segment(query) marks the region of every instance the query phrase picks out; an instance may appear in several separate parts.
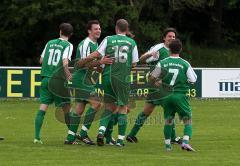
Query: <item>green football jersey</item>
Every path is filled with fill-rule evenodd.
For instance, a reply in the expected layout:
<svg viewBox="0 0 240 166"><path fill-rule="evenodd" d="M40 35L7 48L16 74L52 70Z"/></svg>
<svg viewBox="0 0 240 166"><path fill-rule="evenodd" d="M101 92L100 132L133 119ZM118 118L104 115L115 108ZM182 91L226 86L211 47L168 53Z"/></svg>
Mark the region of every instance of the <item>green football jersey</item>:
<svg viewBox="0 0 240 166"><path fill-rule="evenodd" d="M76 58L77 60L86 58L89 55L97 49L98 45L98 43L96 42L94 42L88 37L86 38L80 42L77 48L76 54ZM77 87L81 87L82 89L82 83L85 83L85 85L92 85L91 77L92 71L90 71L87 69L86 69L80 68L82 69L78 69L74 70L73 76L72 80L73 86Z"/></svg>
<svg viewBox="0 0 240 166"><path fill-rule="evenodd" d="M150 67L150 71L152 71L155 67L157 63L161 60L165 59L165 58L169 57L169 49L163 44L165 43L162 43L158 44L150 48L149 52L148 50L149 53L153 52L157 52L157 57L153 57L153 56L147 59L146 61L149 65Z"/></svg>
<svg viewBox="0 0 240 166"><path fill-rule="evenodd" d="M171 57L166 58L158 63L152 74L155 77L159 77L161 74L162 82L165 84L172 86L174 92L178 92L187 93L189 89L189 82L195 82L197 77L190 64L185 60L179 57L175 57L169 56Z"/></svg>
<svg viewBox="0 0 240 166"><path fill-rule="evenodd" d="M64 58L71 60L72 53L73 49L73 45L69 42L68 41L61 38L57 38L59 39L50 40L46 45L43 52L42 51L41 58L43 58L42 64L41 75L41 76L46 77L52 77L55 72L59 72L63 67L62 59L66 59Z"/></svg>
<svg viewBox="0 0 240 166"><path fill-rule="evenodd" d="M129 83L130 79L130 75L131 69L133 63L137 63L139 61L138 56L138 52L136 43L133 39L128 37L124 35L117 34L112 36L107 36L102 42L97 50L102 56L108 55L109 56L114 59L114 63L110 65L105 65L103 73L103 77L113 78L113 77L124 83Z"/></svg>

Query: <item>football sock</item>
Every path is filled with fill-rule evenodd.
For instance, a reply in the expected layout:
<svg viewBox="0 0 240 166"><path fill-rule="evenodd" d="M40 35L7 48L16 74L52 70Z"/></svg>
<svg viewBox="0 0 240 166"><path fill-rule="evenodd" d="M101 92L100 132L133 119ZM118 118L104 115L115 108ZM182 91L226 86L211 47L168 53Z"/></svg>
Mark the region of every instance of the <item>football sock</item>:
<svg viewBox="0 0 240 166"><path fill-rule="evenodd" d="M192 124L186 124L184 127L184 131L183 142L187 144L189 143L189 138L191 138L192 134Z"/></svg>
<svg viewBox="0 0 240 166"><path fill-rule="evenodd" d="M144 112L141 112L137 117L136 121L135 122L134 126L129 134L129 136L136 136L138 132L143 125L146 120L148 117L148 115L145 115Z"/></svg>
<svg viewBox="0 0 240 166"><path fill-rule="evenodd" d="M118 139L123 140L125 136L127 125L127 114L118 114Z"/></svg>
<svg viewBox="0 0 240 166"><path fill-rule="evenodd" d="M112 114L112 117L109 123L105 132L106 142L110 142L112 138L113 126L117 123L118 119L117 121L118 115L119 114Z"/></svg>
<svg viewBox="0 0 240 166"><path fill-rule="evenodd" d="M65 122L69 130L70 124L70 113L71 112L67 113L64 114Z"/></svg>
<svg viewBox="0 0 240 166"><path fill-rule="evenodd" d="M171 139L173 142L176 138L176 133L175 126L175 122L174 120L172 127Z"/></svg>
<svg viewBox="0 0 240 166"><path fill-rule="evenodd" d="M87 111L85 115L84 121L80 132L80 136L83 137L87 136L87 132L90 128L92 124L92 123L94 120L96 112L96 110L94 110L94 109L90 107Z"/></svg>
<svg viewBox="0 0 240 166"><path fill-rule="evenodd" d="M112 118L112 112L109 110L105 109L105 110L102 115L101 117L99 130L99 134L104 134L109 123Z"/></svg>
<svg viewBox="0 0 240 166"><path fill-rule="evenodd" d="M171 139L172 127L172 125L166 124L164 126L164 132L165 140Z"/></svg>
<svg viewBox="0 0 240 166"><path fill-rule="evenodd" d="M36 115L35 120L35 139L41 140L40 139L40 133L44 118L44 117L46 113L45 111L41 110L39 110Z"/></svg>
<svg viewBox="0 0 240 166"><path fill-rule="evenodd" d="M73 112L70 117L70 123L67 139L69 141L74 141L75 139L75 135L78 129L78 128L80 121L80 116L77 114Z"/></svg>

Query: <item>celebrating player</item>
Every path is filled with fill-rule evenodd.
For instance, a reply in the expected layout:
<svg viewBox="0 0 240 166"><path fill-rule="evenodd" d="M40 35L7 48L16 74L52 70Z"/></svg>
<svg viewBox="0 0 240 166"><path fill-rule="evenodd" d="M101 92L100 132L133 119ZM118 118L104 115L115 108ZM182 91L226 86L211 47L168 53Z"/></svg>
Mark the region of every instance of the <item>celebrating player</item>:
<svg viewBox="0 0 240 166"><path fill-rule="evenodd" d="M177 39L170 42L169 47L171 55L167 58L158 62L157 66L150 75L150 80L154 82L161 82L165 85L172 86L173 88L173 93L162 100L162 104L164 111L164 115L165 123L164 127L165 145L167 151L170 151L172 149L170 144L171 140L172 127L174 120L175 113L177 112L179 116L184 122L184 133L182 145L182 149L189 151L195 151L189 144L189 140L192 135L192 112L189 103L188 98L186 95L189 89L189 83L195 83L197 78L196 74L189 63L183 59L179 57L179 55L182 49L182 45L181 40Z"/></svg>
<svg viewBox="0 0 240 166"><path fill-rule="evenodd" d="M99 109L101 105L96 95L95 90L95 86L91 79L92 70L88 68L81 67L76 69L73 74L72 82L73 86L76 90L76 112L73 112L73 116L71 116L71 122L70 127L68 132L68 136L64 144L73 144L76 138L80 139L83 143L91 145L96 145L88 136L87 132L90 128L93 121L96 113ZM101 34L101 29L100 24L98 20L92 20L88 22L87 27L88 36L84 40L80 42L77 48L76 54L76 58L79 62L85 58L97 49L98 45L97 40ZM85 109L87 102L90 106L86 113L81 130L79 135L76 134L80 121L80 117L83 113Z"/></svg>
<svg viewBox="0 0 240 166"><path fill-rule="evenodd" d="M159 61L169 57L169 44L171 40L175 39L176 34L176 30L173 28L166 28L163 33L163 38L164 43L161 43L154 46L147 52L140 57L140 62L142 63L146 63L150 65L150 70L151 72ZM131 131L127 137L127 141L133 143L137 143L138 141L137 137L136 136L140 129L143 125L146 120L151 114L156 106L161 105L161 101L157 99L156 95L152 95L156 92L152 89L151 90L150 88L148 97L144 107L143 112L142 112L138 115L134 125ZM174 122L173 129L173 130L171 138L172 143L181 143L181 141L180 137L176 137L175 128L175 124Z"/></svg>
<svg viewBox="0 0 240 166"><path fill-rule="evenodd" d="M100 125L99 132L97 138L97 144L100 146L104 145L104 134L109 123L115 110L117 110L118 114L118 122L119 132L116 146L124 146L123 142L125 135L127 124L127 107L129 95L130 87L130 82L129 77L131 69L138 61L138 52L136 44L134 40L126 36L126 33L128 33L128 22L123 19L119 19L116 23L115 29L116 35L111 36L107 36L102 42L96 51L92 53L86 61L92 61L93 58L97 58L101 56L109 57L115 62L105 65L103 73L103 80L102 84L104 91L104 96L105 110L100 121ZM115 104L118 103L119 107Z"/></svg>
<svg viewBox="0 0 240 166"><path fill-rule="evenodd" d="M65 121L68 126L69 124L69 119L70 101L69 97L68 90L63 88L63 86L66 80L71 80L71 74L68 68L68 64L72 54L73 48L72 44L68 41L71 36L73 32L73 28L71 24L67 23L62 23L59 28L60 28L60 38L51 40L47 43L41 55L40 64L42 64L41 73L42 79L41 83L40 96L40 103L41 101L40 107L35 119L35 136L34 143L42 144L40 137L40 132L43 122L46 111L49 105L54 102L56 107L62 107L65 115ZM57 94L59 92L54 91L51 87L58 87L58 89L61 89L61 96Z"/></svg>

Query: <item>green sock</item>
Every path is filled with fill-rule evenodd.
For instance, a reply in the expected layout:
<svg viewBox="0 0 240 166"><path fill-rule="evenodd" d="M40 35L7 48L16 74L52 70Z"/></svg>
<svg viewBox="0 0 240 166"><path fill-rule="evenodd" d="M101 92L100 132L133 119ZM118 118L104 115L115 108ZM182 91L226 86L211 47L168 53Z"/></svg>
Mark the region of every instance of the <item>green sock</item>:
<svg viewBox="0 0 240 166"><path fill-rule="evenodd" d="M44 118L46 112L42 110L39 110L36 115L35 120L35 139L41 140L40 139L40 133Z"/></svg>
<svg viewBox="0 0 240 166"><path fill-rule="evenodd" d="M186 124L184 127L184 131L183 142L187 144L189 143L189 138L193 137L192 136L192 124Z"/></svg>
<svg viewBox="0 0 240 166"><path fill-rule="evenodd" d="M169 140L168 139L170 140L172 131L172 125L165 124L164 127L164 132L165 140Z"/></svg>
<svg viewBox="0 0 240 166"><path fill-rule="evenodd" d="M99 130L99 134L104 134L109 123L112 117L112 112L109 110L105 109L105 110L101 117Z"/></svg>
<svg viewBox="0 0 240 166"><path fill-rule="evenodd" d="M142 111L137 117L136 121L135 122L134 126L129 134L129 136L136 136L138 132L143 125L146 120L148 117L148 115L145 115Z"/></svg>
<svg viewBox="0 0 240 166"><path fill-rule="evenodd" d="M110 142L112 139L113 126L116 125L118 120L117 121L118 115L119 114L112 114L112 117L107 127L105 132L106 142Z"/></svg>
<svg viewBox="0 0 240 166"><path fill-rule="evenodd" d="M96 112L93 108L90 107L87 111L85 115L84 121L82 127L82 128L80 132L81 137L83 137L87 136L87 132L90 128L92 123L94 120Z"/></svg>
<svg viewBox="0 0 240 166"><path fill-rule="evenodd" d="M70 124L70 112L65 114L64 113L65 122L69 130Z"/></svg>
<svg viewBox="0 0 240 166"><path fill-rule="evenodd" d="M175 122L174 120L172 127L171 139L173 142L176 138L176 133L175 126Z"/></svg>
<svg viewBox="0 0 240 166"><path fill-rule="evenodd" d="M78 129L78 128L80 121L80 116L77 116L79 115L73 112L70 117L70 123L67 139L69 141L74 141L75 139L75 135Z"/></svg>
<svg viewBox="0 0 240 166"><path fill-rule="evenodd" d="M125 136L127 125L127 114L118 114L118 139L123 140Z"/></svg>

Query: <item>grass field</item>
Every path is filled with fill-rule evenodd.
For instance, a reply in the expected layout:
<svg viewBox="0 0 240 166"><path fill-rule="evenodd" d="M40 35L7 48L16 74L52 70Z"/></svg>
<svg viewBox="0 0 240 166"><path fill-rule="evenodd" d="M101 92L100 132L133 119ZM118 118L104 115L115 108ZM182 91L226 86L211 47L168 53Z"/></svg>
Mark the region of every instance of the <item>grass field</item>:
<svg viewBox="0 0 240 166"><path fill-rule="evenodd" d="M50 107L46 116L42 131L42 138L45 145L36 145L32 143L34 134L34 119L38 105L38 101L20 100L0 100L0 136L4 136L5 140L0 142L0 166L19 165L58 165L145 165L195 165L240 165L240 147L239 143L240 137L240 100L192 100L191 103L193 111L193 138L191 143L197 151L196 153L182 151L179 146L174 145L172 153L164 151L163 136L163 131L162 108L157 108L151 118L138 134L139 144L131 144L127 143L125 147L121 148L109 146L100 147L94 146L79 145L71 146L63 144L67 131L65 125L55 120L54 107ZM130 120L128 130L129 131L133 124L133 120L137 113L142 110L144 102L138 102L136 108L129 114ZM89 134L95 140L98 123L96 120ZM182 136L182 123L177 123L177 133Z"/></svg>

